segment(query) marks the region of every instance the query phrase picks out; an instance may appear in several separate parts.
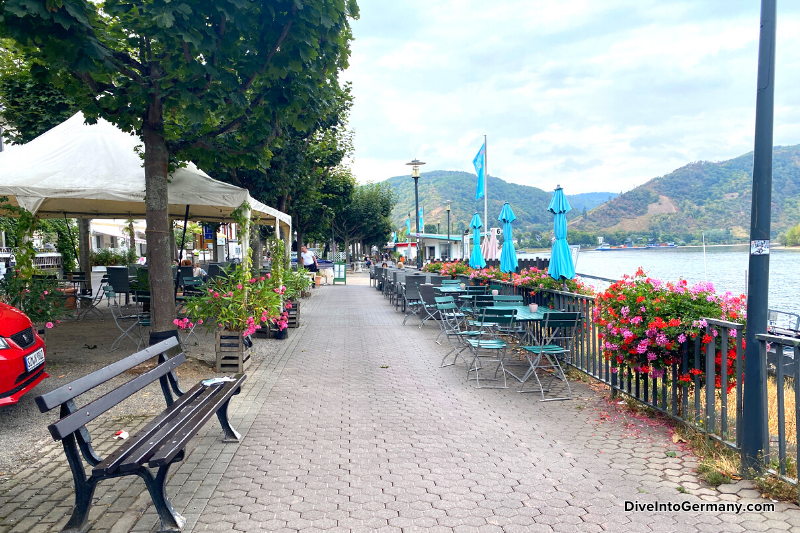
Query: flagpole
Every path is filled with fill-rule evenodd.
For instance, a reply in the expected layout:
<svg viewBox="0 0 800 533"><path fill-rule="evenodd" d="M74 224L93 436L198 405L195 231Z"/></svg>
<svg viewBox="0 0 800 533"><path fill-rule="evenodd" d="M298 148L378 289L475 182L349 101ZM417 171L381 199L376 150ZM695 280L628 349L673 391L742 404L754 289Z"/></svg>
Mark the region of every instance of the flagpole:
<svg viewBox="0 0 800 533"><path fill-rule="evenodd" d="M484 135L484 222L485 234L488 238L488 191L487 187L488 175L488 144L487 135Z"/></svg>

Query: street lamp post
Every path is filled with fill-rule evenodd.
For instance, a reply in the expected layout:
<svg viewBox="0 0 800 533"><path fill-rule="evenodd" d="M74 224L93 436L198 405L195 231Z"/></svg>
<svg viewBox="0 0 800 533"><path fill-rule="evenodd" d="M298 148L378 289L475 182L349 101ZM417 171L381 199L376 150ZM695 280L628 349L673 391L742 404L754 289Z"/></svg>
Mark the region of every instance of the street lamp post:
<svg viewBox="0 0 800 533"><path fill-rule="evenodd" d="M420 177L419 168L420 166L426 163L421 161L415 159L405 165L412 166L412 177L415 183L415 201L416 209L415 213L416 223L416 242L417 264L418 269L422 269L422 257L420 251L420 224L419 209L418 186L418 181Z"/></svg>
<svg viewBox="0 0 800 533"><path fill-rule="evenodd" d="M447 213L447 242L448 246L447 250L447 260L451 262L451 253L450 230L450 204L449 201L446 209Z"/></svg>

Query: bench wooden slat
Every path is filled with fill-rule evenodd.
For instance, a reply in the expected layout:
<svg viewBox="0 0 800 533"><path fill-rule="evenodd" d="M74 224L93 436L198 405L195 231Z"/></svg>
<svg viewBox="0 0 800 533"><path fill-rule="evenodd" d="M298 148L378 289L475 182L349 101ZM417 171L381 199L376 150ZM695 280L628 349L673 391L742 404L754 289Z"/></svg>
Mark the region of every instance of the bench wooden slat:
<svg viewBox="0 0 800 533"><path fill-rule="evenodd" d="M148 385L162 376L172 371L178 366L185 362L185 354L182 353L160 364L151 370L140 375L83 407L48 427L54 440L60 440L96 418L111 408Z"/></svg>
<svg viewBox="0 0 800 533"><path fill-rule="evenodd" d="M198 384L178 398L175 402L162 413L156 417L133 435L103 461L94 467L92 471L94 476L101 476L113 473L119 466L134 450L141 442L147 439L160 430L162 425L170 420L185 406L195 399L204 389L202 382Z"/></svg>
<svg viewBox="0 0 800 533"><path fill-rule="evenodd" d="M36 398L35 401L41 412L46 412L74 398L140 364L145 361L162 353L178 345L178 340L172 337L129 356Z"/></svg>
<svg viewBox="0 0 800 533"><path fill-rule="evenodd" d="M189 419L213 398L222 387L218 384L208 387L204 387L202 391L179 411L172 419L164 423L145 441L141 441L139 446L129 454L119 465L119 470L123 472L134 470L138 467L157 451L163 443L167 440Z"/></svg>
<svg viewBox="0 0 800 533"><path fill-rule="evenodd" d="M214 396L213 400L203 406L201 410L181 427L168 442L163 445L149 461L149 467L158 467L167 464L185 447L188 442L202 427L232 396L246 378L246 374L242 374L234 382L226 382L219 392Z"/></svg>

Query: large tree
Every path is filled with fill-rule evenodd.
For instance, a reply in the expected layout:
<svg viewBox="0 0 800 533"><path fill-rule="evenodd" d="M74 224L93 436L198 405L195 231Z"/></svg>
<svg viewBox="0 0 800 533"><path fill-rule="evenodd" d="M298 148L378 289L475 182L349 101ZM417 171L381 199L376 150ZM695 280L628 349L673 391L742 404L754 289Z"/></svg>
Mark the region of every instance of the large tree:
<svg viewBox="0 0 800 533"><path fill-rule="evenodd" d="M351 35L348 18L359 14L355 0L274 0L255 2L236 0L108 0L98 3L87 0L0 0L0 37L10 37L23 46L53 83L66 89L70 95L89 95L78 103L89 118L102 117L143 139L147 218L147 240L154 332L173 330L174 305L171 269L167 187L169 170L179 160L194 160L203 168L224 164L230 168L263 165L270 154L267 148L282 124L304 127L305 108L347 63Z"/></svg>
<svg viewBox="0 0 800 533"><path fill-rule="evenodd" d="M350 262L350 243L361 243L365 246L382 245L389 241L392 231L390 216L396 201L394 191L387 183L370 183L356 188L351 200L333 217L332 222L338 237L343 242L347 256L346 261Z"/></svg>

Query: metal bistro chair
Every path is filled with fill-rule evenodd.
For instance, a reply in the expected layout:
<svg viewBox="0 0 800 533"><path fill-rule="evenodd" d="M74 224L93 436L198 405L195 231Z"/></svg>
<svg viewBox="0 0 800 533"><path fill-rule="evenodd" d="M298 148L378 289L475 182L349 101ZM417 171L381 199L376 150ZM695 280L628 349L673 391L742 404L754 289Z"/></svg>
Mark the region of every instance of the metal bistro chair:
<svg viewBox="0 0 800 533"><path fill-rule="evenodd" d="M443 277L441 284L441 286L460 286L460 280L454 279L450 279Z"/></svg>
<svg viewBox="0 0 800 533"><path fill-rule="evenodd" d="M128 268L125 266L108 266L106 269L109 283L116 294L125 294L126 304L127 305L129 301L129 296L131 292L130 279L128 273Z"/></svg>
<svg viewBox="0 0 800 533"><path fill-rule="evenodd" d="M524 301L522 295L493 295L494 306L524 306ZM514 328L510 329L503 327L499 328L499 333L506 335L516 335L520 340L526 337L529 333L523 323L517 322Z"/></svg>
<svg viewBox="0 0 800 533"><path fill-rule="evenodd" d="M117 295L112 286L108 286L102 287L106 297L108 307L110 308L111 314L118 329L122 332L116 340L112 344L110 351L111 352L118 348L120 343L126 337L137 345L137 351L141 343L141 335L139 340L135 339L130 333L134 328L138 327L138 315L123 315L121 308L117 299ZM126 321L131 321L130 326L124 327Z"/></svg>
<svg viewBox="0 0 800 533"><path fill-rule="evenodd" d="M465 315L459 309L454 300L451 296L435 297L437 311L443 326L443 331L447 340L451 346L451 350L442 358L441 367L454 365L460 356L465 365L470 365L461 353L470 346L466 343L466 338L480 336L480 331L471 331L463 329ZM454 353L453 363L444 364L450 353Z"/></svg>
<svg viewBox="0 0 800 533"><path fill-rule="evenodd" d="M423 302L421 321L418 328L421 328L427 320L432 319L438 324L441 331L442 327L441 322L438 317L438 313L435 300L436 296L433 284L416 284Z"/></svg>
<svg viewBox="0 0 800 533"><path fill-rule="evenodd" d="M444 281L448 279L444 276L432 274L430 276L430 283L434 286L442 286Z"/></svg>
<svg viewBox="0 0 800 533"><path fill-rule="evenodd" d="M202 293L202 288L204 284L201 277L188 276L183 279L183 289L184 295L188 296L195 295Z"/></svg>
<svg viewBox="0 0 800 533"><path fill-rule="evenodd" d="M477 388L507 388L506 372L504 362L507 356L507 343L497 335L498 328L503 327L513 328L516 315L516 309L497 309L489 307L485 307L480 310L481 325L478 331L482 334L476 338L467 338L466 342L470 347L473 355L473 359L468 368L467 375L468 380L471 372L475 373ZM482 351L494 354L494 359L485 359L486 362L497 362L493 378L484 378L484 381L498 381L497 373L502 371L503 381L503 387L489 387L480 384L480 372L483 367L481 359L487 355L481 355Z"/></svg>
<svg viewBox="0 0 800 533"><path fill-rule="evenodd" d="M424 305L416 283L408 282L403 294L404 306L406 314L402 324L405 325L407 320L412 316L416 316L418 319L422 320L420 313Z"/></svg>
<svg viewBox="0 0 800 533"><path fill-rule="evenodd" d="M426 276L424 275L407 273L403 275L403 279L404 285L399 287L400 293L400 298L403 298L402 293L403 290L408 288L409 286L417 288L418 285L425 284L426 280ZM421 315L419 319L422 319ZM403 311L405 312L405 308Z"/></svg>
<svg viewBox="0 0 800 533"><path fill-rule="evenodd" d="M550 312L545 314L545 318L540 342L536 345L523 347L530 367L521 379L514 377L522 382L518 392L540 392L542 396L542 401L568 400L572 399L571 389L564 373L560 358L566 364L573 349L575 334L581 317L580 313L572 312ZM567 388L568 397L546 398L544 392L549 392L555 379L563 381ZM540 386L538 390L523 390L525 384L532 375ZM550 381L545 389L536 371L540 370L550 373Z"/></svg>

